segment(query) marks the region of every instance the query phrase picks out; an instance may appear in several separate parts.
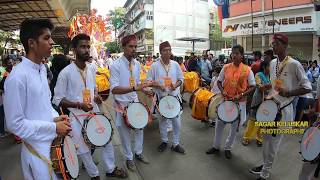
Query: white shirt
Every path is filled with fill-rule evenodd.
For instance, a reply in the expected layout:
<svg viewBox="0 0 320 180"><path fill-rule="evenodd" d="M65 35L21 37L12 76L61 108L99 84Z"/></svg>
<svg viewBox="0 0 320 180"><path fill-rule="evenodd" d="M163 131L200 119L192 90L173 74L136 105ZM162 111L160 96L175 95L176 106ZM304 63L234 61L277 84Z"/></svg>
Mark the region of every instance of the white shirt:
<svg viewBox="0 0 320 180"><path fill-rule="evenodd" d="M303 87L303 88L312 90L311 84L307 77L305 72L301 64L296 60L292 58L291 57L288 61L287 65L283 68L280 78L281 79L283 83L282 84L283 88L289 91L295 90ZM275 93L274 85L275 85L274 81L277 79L276 74L277 59L275 59L270 62L270 78L272 85L272 90L271 94ZM282 119L285 121L292 121L293 119L293 107L291 104L282 110ZM274 97L277 101L284 103L285 103L289 101L294 97L286 98L278 95Z"/></svg>
<svg viewBox="0 0 320 180"><path fill-rule="evenodd" d="M253 72L252 71L251 69L248 77L248 85L251 86L255 86L256 84ZM219 81L223 83L224 81L224 76L225 78L224 72L225 66L224 66L221 71L218 77L218 81Z"/></svg>
<svg viewBox="0 0 320 180"><path fill-rule="evenodd" d="M130 77L129 62L125 56L121 56L120 58L114 61L110 67L110 88L111 92L115 87L130 87L129 79ZM114 96L114 100L123 107L124 107L130 102L134 101L138 101L138 97L136 92L129 92L131 93L124 94L118 95L120 94L115 94ZM133 59L132 62L133 63L132 68L132 74L135 80L135 85L140 84L140 64L137 60Z"/></svg>
<svg viewBox="0 0 320 180"><path fill-rule="evenodd" d="M164 85L164 79L167 75L167 73L160 60L159 60L152 64L152 65L149 71L148 70L147 80L158 81L162 85ZM170 60L170 66L169 70L168 75L171 79L173 84L174 84L179 80L183 82L184 78L180 67L178 63L172 60ZM159 98L161 98L166 95L166 92L161 90L159 89L155 89L155 91L157 94ZM180 93L180 86L173 91L171 92L167 92L167 93L171 95L176 96Z"/></svg>
<svg viewBox="0 0 320 180"><path fill-rule="evenodd" d="M6 118L6 122L8 130L21 138L28 143L39 153L45 156L49 155L52 141L56 136L56 124L53 122L54 118L59 116L57 112L52 107L50 99L51 99L51 93L49 88L45 66L42 64L36 64L27 58L23 57L21 62L14 68L6 80L4 87L4 109Z"/></svg>
<svg viewBox="0 0 320 180"><path fill-rule="evenodd" d="M94 92L96 84L95 81L95 75L94 70L91 66L87 64L86 76L85 81L86 79L86 88L85 86L78 68L75 63L71 63L60 72L57 81L56 85L54 89L54 94L53 103L58 106L63 98L67 98L65 99L72 102L82 102L83 100L83 96L82 92L85 88L89 89L90 91L91 98L91 102L94 107L94 111L98 111L97 105L95 104L94 99ZM73 108L69 108L69 110L75 113L79 111L81 111L80 110Z"/></svg>
<svg viewBox="0 0 320 180"><path fill-rule="evenodd" d="M201 72L202 77L209 78L210 78L210 71L212 70L212 66L209 60L207 59L201 60L202 63Z"/></svg>
<svg viewBox="0 0 320 180"><path fill-rule="evenodd" d="M221 93L220 89L219 89L217 84L218 78L219 77L214 76L211 81L212 88L211 91L212 92L215 94L220 94Z"/></svg>

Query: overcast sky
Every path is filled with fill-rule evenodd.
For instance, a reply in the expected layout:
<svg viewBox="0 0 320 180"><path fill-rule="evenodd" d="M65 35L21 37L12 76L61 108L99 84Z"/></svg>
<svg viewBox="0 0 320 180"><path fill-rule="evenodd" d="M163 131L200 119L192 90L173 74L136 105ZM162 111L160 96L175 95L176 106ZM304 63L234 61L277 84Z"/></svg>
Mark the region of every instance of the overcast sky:
<svg viewBox="0 0 320 180"><path fill-rule="evenodd" d="M107 14L110 11L108 10L112 10L116 7L123 7L123 6L126 1L127 0L91 0L91 8L96 8L98 10L98 14L103 15ZM208 0L209 4L209 6L211 9L214 5L213 0Z"/></svg>
<svg viewBox="0 0 320 180"><path fill-rule="evenodd" d="M97 13L104 16L105 15L111 10L112 10L116 7L123 7L123 6L126 1L127 0L91 0L91 9L95 8L99 11Z"/></svg>

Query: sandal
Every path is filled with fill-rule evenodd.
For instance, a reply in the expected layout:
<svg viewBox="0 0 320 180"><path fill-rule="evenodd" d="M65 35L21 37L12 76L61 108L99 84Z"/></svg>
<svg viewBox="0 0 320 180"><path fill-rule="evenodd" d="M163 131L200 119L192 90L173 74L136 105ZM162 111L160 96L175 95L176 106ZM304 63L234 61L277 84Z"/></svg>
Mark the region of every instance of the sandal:
<svg viewBox="0 0 320 180"><path fill-rule="evenodd" d="M256 139L256 143L258 147L262 147L262 142L261 142L257 140Z"/></svg>
<svg viewBox="0 0 320 180"><path fill-rule="evenodd" d="M248 143L250 143L248 139L243 139L242 142L243 145L246 146L250 144Z"/></svg>
<svg viewBox="0 0 320 180"><path fill-rule="evenodd" d="M112 173L106 173L106 176L109 177L126 178L128 177L128 176L126 172L122 169L117 167L116 166Z"/></svg>

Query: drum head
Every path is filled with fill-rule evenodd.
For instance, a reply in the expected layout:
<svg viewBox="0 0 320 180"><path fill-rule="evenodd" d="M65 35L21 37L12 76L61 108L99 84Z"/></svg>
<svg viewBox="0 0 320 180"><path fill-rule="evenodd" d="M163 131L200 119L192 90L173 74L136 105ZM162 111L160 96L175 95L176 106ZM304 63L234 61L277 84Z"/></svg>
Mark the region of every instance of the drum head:
<svg viewBox="0 0 320 180"><path fill-rule="evenodd" d="M98 146L103 146L107 144L111 139L112 135L112 127L110 122L105 116L101 115L97 115L95 116L90 118L87 124L86 129L87 136L89 140L93 145Z"/></svg>
<svg viewBox="0 0 320 180"><path fill-rule="evenodd" d="M181 108L180 102L179 101L176 97L172 96L169 95L162 98L159 102L159 113L164 117L170 119L177 117L179 115Z"/></svg>
<svg viewBox="0 0 320 180"><path fill-rule="evenodd" d="M149 118L149 114L145 106L142 104L138 102L134 102L136 103L130 103L127 109L127 120L128 122L133 128L137 129L141 129L145 127L148 123Z"/></svg>
<svg viewBox="0 0 320 180"><path fill-rule="evenodd" d="M238 118L239 114L239 110L237 106L234 102L230 101L225 101L218 105L218 106L217 110L219 119L225 122L230 123L234 121Z"/></svg>
<svg viewBox="0 0 320 180"><path fill-rule="evenodd" d="M308 161L312 161L316 159L319 155L320 151L320 132L319 128L315 127L311 127L307 129L306 129L302 138L300 146L301 154L304 159Z"/></svg>
<svg viewBox="0 0 320 180"><path fill-rule="evenodd" d="M256 120L260 122L270 122L275 120L278 111L278 107L277 104L272 100L267 100L263 102L262 102L258 108L257 111L256 116Z"/></svg>
<svg viewBox="0 0 320 180"><path fill-rule="evenodd" d="M72 140L71 137L67 136L64 139L63 150L63 154L65 159L64 160L66 167L66 171L68 171L69 175L74 179L78 177L79 173L79 166L77 154L75 145Z"/></svg>
<svg viewBox="0 0 320 180"><path fill-rule="evenodd" d="M218 117L217 112L217 108L220 103L221 105L222 100L223 102L223 96L221 94L217 94L213 97L212 98L209 104L208 113L208 117L213 120L217 118Z"/></svg>

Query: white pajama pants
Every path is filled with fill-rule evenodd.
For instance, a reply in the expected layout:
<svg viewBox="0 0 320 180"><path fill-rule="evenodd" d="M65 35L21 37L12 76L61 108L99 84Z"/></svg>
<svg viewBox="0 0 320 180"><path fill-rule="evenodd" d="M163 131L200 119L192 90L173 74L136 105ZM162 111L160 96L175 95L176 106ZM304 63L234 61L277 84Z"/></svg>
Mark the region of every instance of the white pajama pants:
<svg viewBox="0 0 320 180"><path fill-rule="evenodd" d="M180 135L181 123L181 119L180 115L175 118L171 119L162 118L164 117L160 116L159 123L160 133L162 142L164 142L168 143L168 133L167 128L168 130L168 124L172 122L173 134L172 142L174 146L178 145L180 140Z"/></svg>
<svg viewBox="0 0 320 180"><path fill-rule="evenodd" d="M21 152L21 164L23 172L24 179L27 180L50 180L50 174L48 166L48 164L44 161L35 156L29 152L25 145L22 145ZM41 152L37 152L44 156L48 159L50 159L50 154L49 152L45 153ZM57 180L58 179L53 171L52 174L53 180Z"/></svg>
<svg viewBox="0 0 320 180"><path fill-rule="evenodd" d="M110 143L103 148L102 147L102 152L101 157L102 155L102 161L105 168L105 171L108 173L112 173L115 167L115 162L113 145ZM90 177L94 177L99 176L99 173L98 168L95 164L92 157L91 152L88 152L80 155L79 156L84 164L85 167Z"/></svg>
<svg viewBox="0 0 320 180"><path fill-rule="evenodd" d="M272 137L274 136L268 134L264 134L263 139L263 167L260 176L265 179L269 178L272 167L273 162L276 155L279 147L281 143L283 136L282 134L277 134L276 137Z"/></svg>
<svg viewBox="0 0 320 180"><path fill-rule="evenodd" d="M127 126L124 121L123 116L122 114L117 112L116 115L116 124L120 137L122 143L123 153L125 157L126 160L133 160L133 153L131 147L131 145L130 132L132 129ZM134 149L134 153L138 155L141 154L142 154L143 148L143 130L134 130L133 129L134 133L135 144Z"/></svg>
<svg viewBox="0 0 320 180"><path fill-rule="evenodd" d="M319 180L320 178L319 178L320 176L317 178L314 177L314 174L317 167L318 163L312 164L309 162L304 162L302 166L301 170L299 174L299 180Z"/></svg>
<svg viewBox="0 0 320 180"><path fill-rule="evenodd" d="M217 149L220 149L221 141L223 135L223 131L227 123L225 123L221 120L217 118L216 121L215 130L215 134L214 138L213 147ZM231 150L235 140L238 126L239 120L237 120L232 123L231 124L231 129L230 129L228 137L225 144L225 150ZM246 113L246 102L239 102L240 116L240 126L244 124L247 118Z"/></svg>

